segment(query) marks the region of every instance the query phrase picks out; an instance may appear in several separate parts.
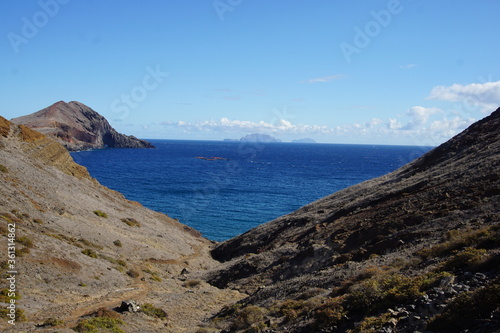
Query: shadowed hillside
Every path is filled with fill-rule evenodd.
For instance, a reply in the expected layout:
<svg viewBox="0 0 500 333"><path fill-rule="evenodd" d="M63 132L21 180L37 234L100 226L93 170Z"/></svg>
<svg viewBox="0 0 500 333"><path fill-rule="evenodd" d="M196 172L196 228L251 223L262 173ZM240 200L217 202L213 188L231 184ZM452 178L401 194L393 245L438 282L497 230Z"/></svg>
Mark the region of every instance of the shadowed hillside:
<svg viewBox="0 0 500 333"><path fill-rule="evenodd" d="M253 326L273 328L278 332L343 332L348 330L374 332L385 327L399 331L422 330L433 316L447 309L446 305L461 291L487 286L498 291L500 190L500 108L490 116L474 124L460 134L411 163L388 175L361 183L331 195L219 245L212 252L213 257L225 263L220 269L209 274L210 283L221 288L234 288L250 294L238 307L229 309L219 315L218 322L227 320L227 329L238 332ZM438 301L432 299L431 287L439 287L446 278L462 284ZM423 297L434 301L432 311L416 310ZM489 320L500 303L496 303L475 318ZM497 313L494 322L484 324L484 332L500 329ZM480 283L471 282L476 273L484 280ZM250 313L260 320L241 320ZM434 323L433 329L445 327ZM362 330L353 323L362 323ZM437 290L444 295L447 290Z"/></svg>

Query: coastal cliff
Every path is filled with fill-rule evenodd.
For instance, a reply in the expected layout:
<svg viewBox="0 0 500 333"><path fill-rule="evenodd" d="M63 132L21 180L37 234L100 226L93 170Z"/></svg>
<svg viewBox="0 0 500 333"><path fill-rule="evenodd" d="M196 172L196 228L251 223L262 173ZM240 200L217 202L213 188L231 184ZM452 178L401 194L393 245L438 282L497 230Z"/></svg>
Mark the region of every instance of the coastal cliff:
<svg viewBox="0 0 500 333"><path fill-rule="evenodd" d="M133 136L128 136L117 132L108 122L105 118L89 107L81 103L73 101L68 103L61 101L32 114L12 119L12 123L21 124L34 129L54 139L71 151L75 151L102 148L106 147L123 148L153 148L155 147L146 141L138 139Z"/></svg>

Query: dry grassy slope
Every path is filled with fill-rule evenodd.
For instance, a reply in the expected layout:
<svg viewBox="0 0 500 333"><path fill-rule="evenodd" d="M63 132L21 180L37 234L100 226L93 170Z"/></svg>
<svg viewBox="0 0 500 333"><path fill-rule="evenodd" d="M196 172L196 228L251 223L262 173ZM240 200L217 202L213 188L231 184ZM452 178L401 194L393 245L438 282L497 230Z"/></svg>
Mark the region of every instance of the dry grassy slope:
<svg viewBox="0 0 500 333"><path fill-rule="evenodd" d="M396 261L410 260L415 252L442 239L449 230L480 227L485 225L498 223L500 207L500 108L490 116L478 122L459 135L415 161L388 175L353 186L310 204L292 213L260 226L242 235L218 245L212 252L213 257L226 263L210 275L211 282L220 287L234 287L254 295L247 302L260 305L272 303L276 299L292 298L310 287L330 288L353 276L369 265L381 265Z"/></svg>
<svg viewBox="0 0 500 333"><path fill-rule="evenodd" d="M21 299L17 302L29 320L12 327L0 319L0 329L31 331L49 317L64 319L66 324L55 330L62 332L75 324L79 317L102 306L114 307L124 299L134 299L141 303L149 302L169 312L170 321L165 322L142 315L123 316L126 323L122 328L128 332L145 332L166 331L176 332L193 331L197 323L224 304L240 298L236 292L221 291L202 282L194 292L186 294L187 289L181 286L182 282L176 278L185 267L190 271L202 270L213 267L216 263L208 253L211 244L196 231L164 215L145 208L138 203L128 201L120 194L102 186L90 176L85 168L76 164L63 146L26 127L13 125L0 116L0 224L3 246L0 250L0 262L7 260L6 227L8 222L15 222L18 254L16 267L19 273L17 284ZM127 225L122 219L140 222L140 227ZM135 279L126 274L131 269L139 273ZM93 211L100 211L107 214L107 218L97 216ZM97 258L82 254L84 250L96 254ZM151 272L161 279L152 280ZM4 287L6 280L2 278L0 289ZM121 241L121 246L114 245L114 241Z"/></svg>

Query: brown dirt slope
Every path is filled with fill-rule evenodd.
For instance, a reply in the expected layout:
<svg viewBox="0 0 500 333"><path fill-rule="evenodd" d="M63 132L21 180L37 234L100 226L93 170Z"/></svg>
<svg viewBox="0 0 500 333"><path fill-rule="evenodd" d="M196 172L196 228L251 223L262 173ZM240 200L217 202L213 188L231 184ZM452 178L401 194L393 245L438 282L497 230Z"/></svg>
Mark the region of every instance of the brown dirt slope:
<svg viewBox="0 0 500 333"><path fill-rule="evenodd" d="M12 119L13 123L25 125L49 136L65 146L67 149L72 151L107 147L124 148L154 148L151 144L143 140L140 140L134 137L121 134L112 128L106 119L86 105L74 101L67 103L60 101L44 109L32 114Z"/></svg>
<svg viewBox="0 0 500 333"><path fill-rule="evenodd" d="M118 326L125 332L194 332L199 322L225 305L241 298L238 293L230 290L220 290L198 280L183 287L184 279L191 279L184 269L192 272L213 268L217 263L208 255L212 244L196 231L163 214L152 211L126 199L121 194L102 186L90 176L85 168L74 163L68 151L58 143L25 126L12 124L0 117L0 213L0 265L2 278L0 282L0 330L8 332L55 331L68 332L87 316L103 307L110 310L119 305L122 300L132 299L141 304L149 303L168 312L168 320L155 319L143 313L115 313L124 323ZM8 273L9 267L7 246L11 227L15 225L15 262L13 267L17 272L15 298L9 296ZM10 325L5 317L7 304L14 299L18 308L16 326ZM62 320L55 326L41 327L50 317Z"/></svg>

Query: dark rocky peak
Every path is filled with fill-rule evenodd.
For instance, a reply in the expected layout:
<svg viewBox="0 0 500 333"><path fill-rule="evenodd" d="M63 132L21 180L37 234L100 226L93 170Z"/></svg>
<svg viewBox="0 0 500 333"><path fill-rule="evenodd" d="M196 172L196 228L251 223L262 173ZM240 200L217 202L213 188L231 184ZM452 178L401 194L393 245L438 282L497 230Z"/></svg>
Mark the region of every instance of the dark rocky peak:
<svg viewBox="0 0 500 333"><path fill-rule="evenodd" d="M103 116L84 104L74 101L67 103L63 101L59 101L51 106L29 115L12 119L12 122L30 127L54 139L64 145L68 150L73 151L108 147L123 148L155 148L149 143L134 137L118 133Z"/></svg>

